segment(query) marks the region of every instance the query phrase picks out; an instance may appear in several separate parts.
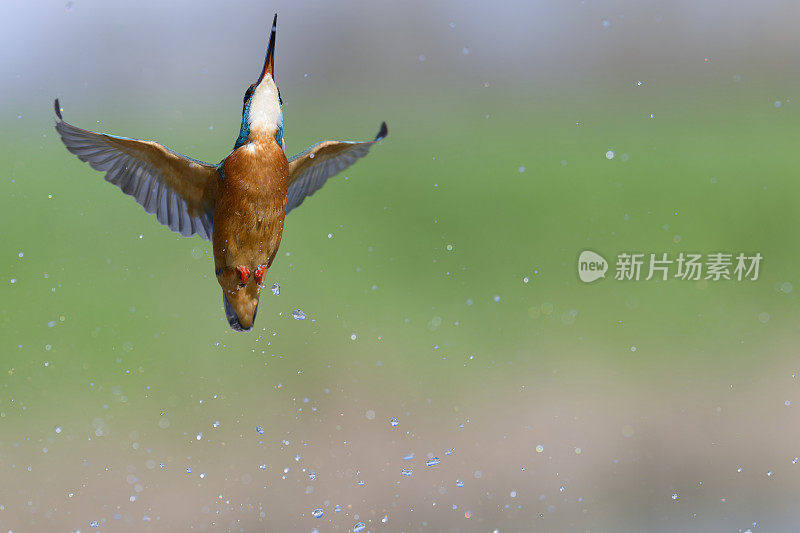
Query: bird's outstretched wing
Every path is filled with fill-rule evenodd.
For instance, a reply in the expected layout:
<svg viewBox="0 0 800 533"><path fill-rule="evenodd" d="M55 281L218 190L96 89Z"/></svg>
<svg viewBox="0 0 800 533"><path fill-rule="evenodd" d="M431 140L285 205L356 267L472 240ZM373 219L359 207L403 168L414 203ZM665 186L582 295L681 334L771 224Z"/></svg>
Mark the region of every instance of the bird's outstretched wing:
<svg viewBox="0 0 800 533"><path fill-rule="evenodd" d="M88 131L71 125L63 121L58 99L55 99L55 111L58 119L56 128L68 150L97 170L106 172L105 179L117 186L126 194L131 196L150 213L156 213L159 222L186 237L196 234L207 240L211 240L214 207L216 203L219 175L216 166L191 159L174 152L155 142L132 139Z"/></svg>
<svg viewBox="0 0 800 533"><path fill-rule="evenodd" d="M379 133L374 140L365 142L323 141L292 157L289 161L289 184L286 214L301 204L306 197L311 195L323 186L327 179L347 168L367 154L371 146L387 136L388 130L384 121L381 126Z"/></svg>

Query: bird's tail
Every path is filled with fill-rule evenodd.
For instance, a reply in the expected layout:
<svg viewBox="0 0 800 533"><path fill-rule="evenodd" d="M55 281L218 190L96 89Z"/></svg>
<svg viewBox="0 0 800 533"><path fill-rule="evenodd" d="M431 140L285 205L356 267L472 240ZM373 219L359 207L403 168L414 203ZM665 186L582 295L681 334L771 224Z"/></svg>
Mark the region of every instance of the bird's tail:
<svg viewBox="0 0 800 533"><path fill-rule="evenodd" d="M232 329L238 332L244 332L252 330L257 313L258 305L258 300L255 301L255 305L252 312L252 316L249 321L249 327L245 327L242 323L239 317L223 291L223 303L226 317Z"/></svg>

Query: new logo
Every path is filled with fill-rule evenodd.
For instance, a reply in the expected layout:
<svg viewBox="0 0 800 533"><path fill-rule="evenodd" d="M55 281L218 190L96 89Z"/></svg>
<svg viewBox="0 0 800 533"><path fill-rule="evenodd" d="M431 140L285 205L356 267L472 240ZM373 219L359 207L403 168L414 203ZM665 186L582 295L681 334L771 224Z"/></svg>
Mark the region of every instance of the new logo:
<svg viewBox="0 0 800 533"><path fill-rule="evenodd" d="M580 253L578 261L578 273L581 280L586 283L590 283L600 278L605 278L605 274L608 269L608 262L600 255L592 251L587 250Z"/></svg>

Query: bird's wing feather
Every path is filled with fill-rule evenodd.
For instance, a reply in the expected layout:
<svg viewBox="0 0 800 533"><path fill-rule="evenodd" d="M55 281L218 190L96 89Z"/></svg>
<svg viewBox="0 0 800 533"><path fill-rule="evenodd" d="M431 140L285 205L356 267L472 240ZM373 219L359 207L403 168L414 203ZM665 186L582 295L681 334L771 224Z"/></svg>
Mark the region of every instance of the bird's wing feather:
<svg viewBox="0 0 800 533"><path fill-rule="evenodd" d="M286 214L301 204L306 197L311 195L322 187L327 180L348 167L367 154L372 145L386 137L388 131L385 123L382 123L380 131L374 140L363 142L323 141L292 157L289 161L289 183Z"/></svg>
<svg viewBox="0 0 800 533"><path fill-rule="evenodd" d="M159 222L186 237L196 234L207 240L211 240L214 209L218 192L219 172L215 166L187 158L155 142L132 139L93 132L76 127L63 121L57 99L54 106L58 118L56 128L68 150L97 170L106 172L105 179L117 186L126 194L131 196L150 213L155 213Z"/></svg>

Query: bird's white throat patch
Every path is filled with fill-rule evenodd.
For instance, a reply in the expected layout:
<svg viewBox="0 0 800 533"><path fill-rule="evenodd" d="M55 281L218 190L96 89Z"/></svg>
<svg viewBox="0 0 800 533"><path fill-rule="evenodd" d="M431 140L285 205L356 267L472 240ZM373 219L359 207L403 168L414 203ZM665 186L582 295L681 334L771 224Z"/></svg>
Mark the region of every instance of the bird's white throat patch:
<svg viewBox="0 0 800 533"><path fill-rule="evenodd" d="M282 111L279 99L277 87L271 76L267 75L256 88L251 98L249 113L249 125L251 132L266 133L274 135L283 124L283 120Z"/></svg>

